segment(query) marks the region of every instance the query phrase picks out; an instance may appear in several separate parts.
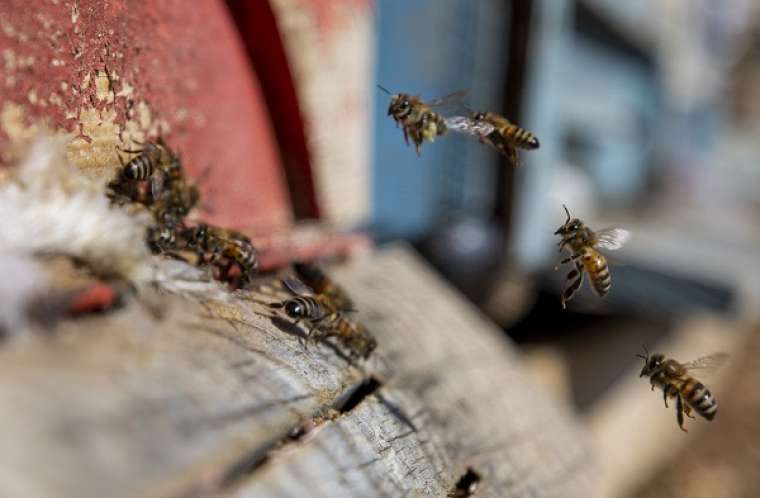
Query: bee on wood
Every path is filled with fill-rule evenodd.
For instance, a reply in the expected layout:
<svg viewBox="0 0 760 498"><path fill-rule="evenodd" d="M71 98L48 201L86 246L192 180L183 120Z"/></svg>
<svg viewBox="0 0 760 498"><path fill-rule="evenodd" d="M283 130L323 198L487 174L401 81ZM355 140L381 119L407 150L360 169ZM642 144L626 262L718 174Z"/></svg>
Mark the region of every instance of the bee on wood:
<svg viewBox="0 0 760 498"><path fill-rule="evenodd" d="M447 131L446 120L431 108L449 104L461 99L465 92L457 92L430 102L425 102L418 97L403 93L393 94L382 86L378 85L381 90L392 97L387 112L394 120L398 127L399 123L402 127L405 141L408 145L410 136L414 145L418 157L421 152L421 146L425 140L433 142L437 136L443 136Z"/></svg>
<svg viewBox="0 0 760 498"><path fill-rule="evenodd" d="M197 253L199 264L213 264L221 269L221 280L227 280L230 276L230 271L233 265L237 265L240 271L239 283L244 285L250 282L251 277L258 272L258 263L257 252L250 239L242 233L235 230L222 228L203 223L194 227L186 228L181 231L181 238L185 247Z"/></svg>
<svg viewBox="0 0 760 498"><path fill-rule="evenodd" d="M145 206L149 206L153 204L153 197L149 189L137 182L125 180L120 174L117 178L109 181L106 186L106 195L110 200L112 204L123 205L133 203L137 203Z"/></svg>
<svg viewBox="0 0 760 498"><path fill-rule="evenodd" d="M566 221L554 234L562 237L558 245L561 252L565 248L569 249L570 256L562 260L559 264L573 263L576 267L569 272L566 278L567 284L561 295L561 305L564 310L567 302L572 298L582 285L584 271L588 274L593 289L600 297L607 294L611 285L611 279L608 264L606 258L598 249L616 250L621 248L630 237L630 232L620 228L609 228L595 232L585 226L581 220L571 217L567 207L563 204L567 217Z"/></svg>
<svg viewBox="0 0 760 498"><path fill-rule="evenodd" d="M122 165L121 172L122 177L127 180L132 182L145 181L150 180L151 184L151 189L154 199L157 198L162 188L165 177L169 168L176 164L176 156L160 137L156 142L149 142L141 144L143 148L138 150L122 149L118 150L136 155L125 164L119 155L119 159Z"/></svg>
<svg viewBox="0 0 760 498"><path fill-rule="evenodd" d="M695 370L712 371L724 364L728 357L726 353L715 353L687 363L680 363L663 355L658 353L650 355L648 351L644 348L645 355L637 354L645 362L639 377L649 376L652 390L656 387L662 389L665 406L668 407L668 398L675 399L677 422L681 431L688 432L684 427L684 414L691 418L696 418L691 415L692 409L701 416L708 420L713 420L717 412L717 403L711 392L700 382L688 373Z"/></svg>
<svg viewBox="0 0 760 498"><path fill-rule="evenodd" d="M334 305L339 310L343 312L354 311L354 302L350 299L345 291L328 277L325 274L319 267L313 264L297 262L293 264L297 277L304 283L313 290L316 294L326 296Z"/></svg>
<svg viewBox="0 0 760 498"><path fill-rule="evenodd" d="M487 123L494 127L492 132L480 136L480 141L489 144L506 157L513 166L519 166L518 149L534 150L539 148L540 144L536 136L532 133L511 122L505 117L495 113L489 112L472 112L471 119L474 124Z"/></svg>
<svg viewBox="0 0 760 498"><path fill-rule="evenodd" d="M179 248L177 238L177 226L171 222L161 223L148 228L146 239L149 247L153 253L162 253L175 250Z"/></svg>
<svg viewBox="0 0 760 498"><path fill-rule="evenodd" d="M303 321L309 325L307 339L321 340L331 337L336 337L349 352L351 359L368 358L377 345L376 340L365 327L345 317L346 311L342 310L329 295L315 293L298 278L292 277L283 281L284 285L296 296L285 301L271 305L276 308L282 308L285 312L296 324Z"/></svg>
<svg viewBox="0 0 760 498"><path fill-rule="evenodd" d="M162 188L156 194L154 211L157 218L170 218L176 221L183 220L198 203L200 200L200 189L186 177L179 156L175 156L172 162L167 168Z"/></svg>

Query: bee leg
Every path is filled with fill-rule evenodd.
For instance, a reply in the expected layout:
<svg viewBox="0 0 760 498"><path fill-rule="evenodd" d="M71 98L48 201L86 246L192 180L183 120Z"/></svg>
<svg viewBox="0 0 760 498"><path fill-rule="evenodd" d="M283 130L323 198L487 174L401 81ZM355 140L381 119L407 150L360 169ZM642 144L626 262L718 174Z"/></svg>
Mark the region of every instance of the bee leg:
<svg viewBox="0 0 760 498"><path fill-rule="evenodd" d="M664 403L666 408L668 408L667 398L668 396L668 391L670 391L666 388L667 389L663 389L663 397Z"/></svg>
<svg viewBox="0 0 760 498"><path fill-rule="evenodd" d="M561 260L559 264L554 267L555 271L559 269L559 266L566 264L572 261L574 261L581 257L581 254L574 254L572 255L562 260Z"/></svg>
<svg viewBox="0 0 760 498"><path fill-rule="evenodd" d="M684 419L683 414L684 410L683 409L683 404L682 397L679 393L676 397L676 403L677 421L680 429L685 432L689 432L683 427Z"/></svg>
<svg viewBox="0 0 760 498"><path fill-rule="evenodd" d="M506 153L508 161L513 167L518 167L520 164L518 153L517 149L512 146L507 146Z"/></svg>
<svg viewBox="0 0 760 498"><path fill-rule="evenodd" d="M566 281L575 280L567 285L563 291L561 297L561 303L562 309L566 309L566 302L569 301L580 288L583 281L583 269L576 264L576 268L570 271L566 277Z"/></svg>
<svg viewBox="0 0 760 498"><path fill-rule="evenodd" d="M688 418L695 419L696 417L692 415L691 411L692 411L691 407L687 404L685 404L684 407L684 412Z"/></svg>
<svg viewBox="0 0 760 498"><path fill-rule="evenodd" d="M403 134L405 142L405 143L408 147L409 143L409 140L407 128L404 124L404 126L402 126ZM398 127L398 122L397 125Z"/></svg>
<svg viewBox="0 0 760 498"><path fill-rule="evenodd" d="M142 149L138 150L125 149L120 147L117 147L117 149L123 152L129 153L138 154L142 153L144 151Z"/></svg>

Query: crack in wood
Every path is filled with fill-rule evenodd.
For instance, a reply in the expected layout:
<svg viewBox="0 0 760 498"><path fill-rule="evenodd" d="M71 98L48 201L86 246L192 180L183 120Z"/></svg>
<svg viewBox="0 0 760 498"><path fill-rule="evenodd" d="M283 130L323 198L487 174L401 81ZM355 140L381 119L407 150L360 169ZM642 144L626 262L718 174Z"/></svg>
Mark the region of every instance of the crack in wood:
<svg viewBox="0 0 760 498"><path fill-rule="evenodd" d="M246 453L230 464L226 471L222 473L215 486L215 492L219 493L232 488L238 483L248 478L269 462L274 455L296 444L302 444L307 436L312 433L321 425L327 422L335 420L353 411L380 388L383 384L377 378L370 376L361 381L330 406L318 409L316 413L288 430L280 437L274 439L268 443ZM266 404L258 404L250 409L243 409L235 413L208 419L202 422L209 423L226 423L233 422L251 415L255 411L275 406L279 404L290 403L312 397L312 395L303 395L281 400L276 400ZM415 431L410 431L394 438L394 440L409 435ZM373 462L365 462L369 465Z"/></svg>

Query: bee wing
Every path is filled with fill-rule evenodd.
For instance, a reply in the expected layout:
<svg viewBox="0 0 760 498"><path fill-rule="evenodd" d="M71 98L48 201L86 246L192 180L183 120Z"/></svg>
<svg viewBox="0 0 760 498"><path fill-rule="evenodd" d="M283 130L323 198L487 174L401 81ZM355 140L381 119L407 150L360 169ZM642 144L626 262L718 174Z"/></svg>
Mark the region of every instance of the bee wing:
<svg viewBox="0 0 760 498"><path fill-rule="evenodd" d="M460 90L431 101L424 103L430 107L443 107L461 104L468 92L465 90Z"/></svg>
<svg viewBox="0 0 760 498"><path fill-rule="evenodd" d="M710 355L704 356L690 362L683 363L683 367L688 370L700 370L704 373L711 373L716 371L725 364L729 357L728 353L719 352Z"/></svg>
<svg viewBox="0 0 760 498"><path fill-rule="evenodd" d="M484 121L477 121L468 117L460 116L452 116L444 119L447 129L452 131L474 136L483 137L493 132L495 128L493 125Z"/></svg>
<svg viewBox="0 0 760 498"><path fill-rule="evenodd" d="M620 228L606 228L596 232L597 242L593 245L597 248L611 250L618 250L630 239L631 233L627 230Z"/></svg>
<svg viewBox="0 0 760 498"><path fill-rule="evenodd" d="M283 284L289 291L295 295L300 296L314 296L314 291L298 278L296 276L290 275L281 280Z"/></svg>
<svg viewBox="0 0 760 498"><path fill-rule="evenodd" d="M154 200L158 199L163 191L164 181L165 180L164 175L161 171L155 171L152 176L151 181L151 193Z"/></svg>

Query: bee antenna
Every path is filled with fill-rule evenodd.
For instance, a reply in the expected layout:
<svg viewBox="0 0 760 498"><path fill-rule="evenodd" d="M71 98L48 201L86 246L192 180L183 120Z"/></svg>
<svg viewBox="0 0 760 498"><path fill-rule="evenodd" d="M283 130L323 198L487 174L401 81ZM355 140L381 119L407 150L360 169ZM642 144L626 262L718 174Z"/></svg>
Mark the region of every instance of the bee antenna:
<svg viewBox="0 0 760 498"><path fill-rule="evenodd" d="M563 206L563 207L566 213L567 217L566 224L569 220L570 222L571 217L568 209L564 203Z"/></svg>
<svg viewBox="0 0 760 498"><path fill-rule="evenodd" d="M650 355L648 350L646 346L643 344L642 343L642 347L644 351L645 355L646 356L638 354L635 356L637 356L647 361Z"/></svg>
<svg viewBox="0 0 760 498"><path fill-rule="evenodd" d="M389 95L392 95L392 92L391 92L387 89L381 85L379 84L377 84L377 87L384 92Z"/></svg>

